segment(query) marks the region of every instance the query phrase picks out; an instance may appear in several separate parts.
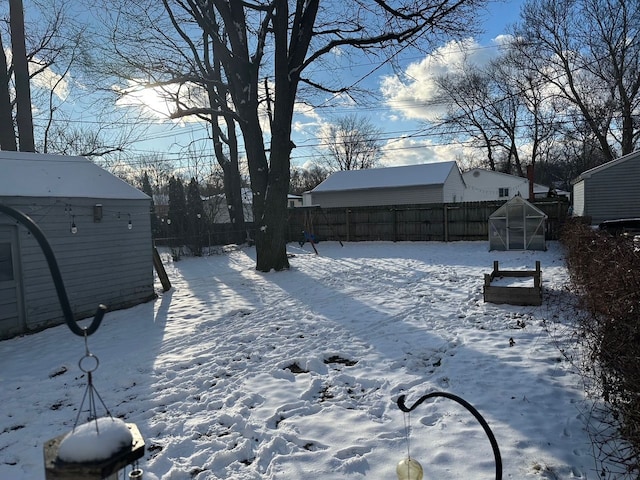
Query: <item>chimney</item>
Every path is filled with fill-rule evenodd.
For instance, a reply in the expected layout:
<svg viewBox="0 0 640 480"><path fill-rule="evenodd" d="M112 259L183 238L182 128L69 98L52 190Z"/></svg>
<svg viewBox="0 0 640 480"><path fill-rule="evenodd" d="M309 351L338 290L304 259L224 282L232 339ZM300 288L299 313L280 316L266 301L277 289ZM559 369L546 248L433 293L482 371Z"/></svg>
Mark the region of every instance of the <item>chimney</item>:
<svg viewBox="0 0 640 480"><path fill-rule="evenodd" d="M527 168L527 176L529 183L529 196L528 200L532 202L533 201L535 200L534 189L534 169L533 165L528 165Z"/></svg>

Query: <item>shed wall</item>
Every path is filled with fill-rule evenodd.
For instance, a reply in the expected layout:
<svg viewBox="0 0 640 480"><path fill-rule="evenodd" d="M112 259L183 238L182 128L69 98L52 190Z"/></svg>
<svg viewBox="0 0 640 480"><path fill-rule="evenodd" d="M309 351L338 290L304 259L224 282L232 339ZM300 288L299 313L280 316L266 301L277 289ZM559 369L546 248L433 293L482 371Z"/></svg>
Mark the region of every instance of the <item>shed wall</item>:
<svg viewBox="0 0 640 480"><path fill-rule="evenodd" d="M623 218L640 217L640 190L637 184L637 180L640 176L640 158L636 157L593 173L589 178L585 179L585 205L586 215L592 216L592 224L598 224L602 221Z"/></svg>
<svg viewBox="0 0 640 480"><path fill-rule="evenodd" d="M439 203L443 203L443 190L442 185L435 185L431 186L410 187L394 188L384 188L360 190L340 191L316 192L311 193L313 205L319 205L325 208L350 207L373 206L408 204L416 204Z"/></svg>
<svg viewBox="0 0 640 480"><path fill-rule="evenodd" d="M0 197L0 201L31 217L43 231L55 254L73 311L77 319L93 316L99 304L105 304L110 310L128 307L150 299L154 294L153 285L154 281L149 207L151 200L142 200ZM35 330L65 322L45 257L38 243L25 228L19 228L19 248L21 263L21 275L27 330ZM94 222L94 204L102 204L102 220ZM12 218L0 214L0 224L16 224ZM72 220L78 228L76 235L70 232ZM127 229L130 218L133 228Z"/></svg>

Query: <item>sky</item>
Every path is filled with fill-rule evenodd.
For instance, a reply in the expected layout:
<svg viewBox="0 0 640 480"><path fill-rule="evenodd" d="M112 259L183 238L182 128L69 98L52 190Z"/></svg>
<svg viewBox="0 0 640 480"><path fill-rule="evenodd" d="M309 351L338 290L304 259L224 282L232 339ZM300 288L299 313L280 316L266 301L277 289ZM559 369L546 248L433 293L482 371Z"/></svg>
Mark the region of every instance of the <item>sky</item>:
<svg viewBox="0 0 640 480"><path fill-rule="evenodd" d="M447 43L440 45L426 57L418 56L404 59L400 67L405 78L402 83L389 65L380 65L360 57L345 57L340 69L352 74L345 79L373 92L372 96L360 99L357 105L345 98L337 102L328 98L316 108L298 106L294 120L292 138L296 146L291 157L294 167L308 166L317 161L322 139L317 138L322 129L338 117L350 114L365 116L381 131L380 138L383 144L382 166L386 166L455 160L465 155L465 148L459 145L447 144L431 132L427 122L443 111L428 104L434 93L433 75L449 72L460 63L463 50L476 63L483 64L497 54L508 27L518 19L519 9L524 0L491 1L485 10L478 12L478 21L485 32L475 38L467 38L462 45ZM134 104L148 115L148 120L135 119L139 131L144 131L142 138L129 148L127 156L135 164L136 156L157 154L175 161L184 157L187 150L201 157L212 156L207 126L194 120L178 121L161 120L154 112L166 110L161 99L146 91L117 102L117 110L124 116L128 105ZM72 71L73 86L63 81L57 85L57 100L61 102L75 122L82 122L94 130L103 128L112 133L122 130L120 122L128 120L115 116L110 124L103 123L98 127L93 116L94 107L91 103L91 83L86 79L75 77ZM46 89L61 77L56 72L48 71L49 75L40 75L34 88ZM72 12L78 21L89 21L90 17L81 2ZM36 7L25 1L26 16L37 14ZM184 174L189 177L198 171L193 166L183 166ZM36 121L47 121L35 112Z"/></svg>
<svg viewBox="0 0 640 480"><path fill-rule="evenodd" d="M256 271L254 247L215 248L210 255L173 262L167 250L160 253L173 288L163 293L156 279L158 299L129 309L107 313L98 331L85 340L71 333L66 325L0 342L0 479L37 480L44 478L43 447L46 441L69 433L87 420L87 402L78 414L88 382L78 363L88 352L98 358L92 384L113 417L136 425L145 442L146 453L139 463L146 480L321 480L396 479L395 465L408 455L423 464L426 479L491 479L496 469L489 441L477 420L456 402L443 398L426 402L406 416L395 403L404 394L409 407L426 393L446 392L469 402L487 422L498 444L505 478L521 480L600 479L600 468L612 469L595 461L588 429L598 429L597 406L584 391L584 383L576 368L584 357L574 339L578 311L566 291L569 280L560 244L550 241L546 251L489 252L487 242L348 242L320 241L317 256L309 245L288 244L291 270L264 274ZM483 275L490 272L495 259L502 269L531 270L541 261L543 301L541 306L518 306L483 302ZM515 285L496 279L501 286L532 286L532 276ZM88 446L78 453L85 461L97 450ZM96 400L98 417L109 416L101 403ZM93 440L108 445L108 439L95 435ZM85 426L81 438L92 441Z"/></svg>
<svg viewBox="0 0 640 480"><path fill-rule="evenodd" d="M389 66L370 73L376 66L365 61L361 64L351 58L354 81L359 81L358 85L372 90L378 97L358 105L346 100L334 108L310 108L301 106L296 110L292 138L296 146L292 153L292 165L307 167L316 162L322 141L318 137L318 131L337 117L349 114L365 115L380 130L383 146L382 166L388 166L454 160L466 154L464 147L443 143L441 139L429 133L429 128L425 121L434 120L434 115L442 111L422 107L434 94L432 75L449 72L460 63L463 51L459 46L451 43L442 45L428 57L408 59L402 67L407 77L417 79L412 82L401 84ZM498 51L508 27L518 19L520 7L524 0L507 0L502 2L491 2L484 11L478 13L485 33L464 42L464 51L476 62L481 64L492 58ZM183 123L165 122L161 128L152 127L148 136L148 141L138 143L134 148L138 152L157 150L158 144L175 152L189 143L208 152L210 146L208 141L197 141L208 134L205 126L188 121Z"/></svg>

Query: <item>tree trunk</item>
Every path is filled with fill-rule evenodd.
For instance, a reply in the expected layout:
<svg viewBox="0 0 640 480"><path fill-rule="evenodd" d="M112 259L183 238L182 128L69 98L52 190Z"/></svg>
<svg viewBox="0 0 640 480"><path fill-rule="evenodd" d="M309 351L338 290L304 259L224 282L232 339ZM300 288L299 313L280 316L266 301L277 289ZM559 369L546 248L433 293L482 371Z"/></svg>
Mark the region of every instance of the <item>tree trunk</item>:
<svg viewBox="0 0 640 480"><path fill-rule="evenodd" d="M237 166L234 168L231 162L222 165L223 171L223 179L225 195L228 209L229 218L233 226L233 236L234 242L239 244L244 242L246 238L246 228L244 214L244 205L242 195L241 181Z"/></svg>
<svg viewBox="0 0 640 480"><path fill-rule="evenodd" d="M17 114L16 116L18 131L20 151L35 152L35 147L32 114L31 109L30 80L26 53L23 9L22 0L9 0L10 10L11 38L16 92Z"/></svg>
<svg viewBox="0 0 640 480"><path fill-rule="evenodd" d="M16 151L17 149L12 113L11 100L9 90L9 85L10 81L7 62L0 32L0 125L4 125L0 130L0 150L5 150Z"/></svg>

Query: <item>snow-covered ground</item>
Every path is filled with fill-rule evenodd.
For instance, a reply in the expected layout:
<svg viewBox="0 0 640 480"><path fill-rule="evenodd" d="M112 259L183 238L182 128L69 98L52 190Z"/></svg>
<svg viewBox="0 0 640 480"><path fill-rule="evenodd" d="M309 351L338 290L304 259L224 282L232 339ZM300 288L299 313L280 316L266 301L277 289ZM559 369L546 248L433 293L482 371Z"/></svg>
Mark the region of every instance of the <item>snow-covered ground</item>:
<svg viewBox="0 0 640 480"><path fill-rule="evenodd" d="M396 479L395 466L409 451L424 467L426 479L492 479L495 469L490 443L473 415L456 403L444 398L422 404L407 416L394 403L400 394L406 394L409 406L427 392L442 391L458 395L476 407L490 425L501 450L505 479L598 479L584 422L589 406L569 356L578 355L571 341L573 314L561 246L551 243L547 252L487 252L487 242L421 243L322 243L317 257L308 245L289 244L291 271L265 274L255 271L255 249L245 247L173 263L166 254L164 260L173 288L155 301L126 310L108 313L98 331L88 339L88 348L101 362L93 375L95 387L114 416L137 425L146 442L146 453L140 464L147 479ZM85 353L84 341L63 325L37 334L0 342L0 479L44 479L43 444L73 428L88 380L77 363ZM490 273L495 259L503 269L534 269L536 260L541 260L544 298L540 308L483 303L483 273Z"/></svg>

